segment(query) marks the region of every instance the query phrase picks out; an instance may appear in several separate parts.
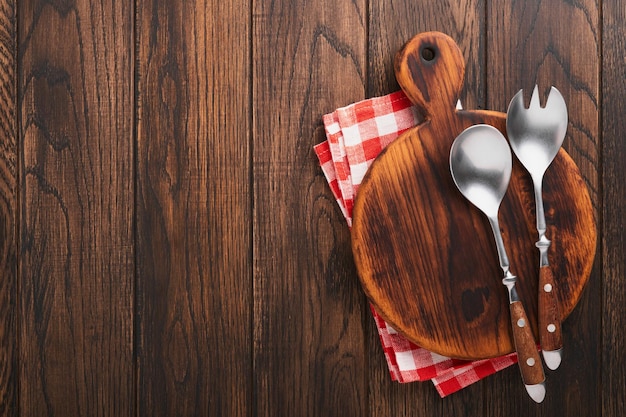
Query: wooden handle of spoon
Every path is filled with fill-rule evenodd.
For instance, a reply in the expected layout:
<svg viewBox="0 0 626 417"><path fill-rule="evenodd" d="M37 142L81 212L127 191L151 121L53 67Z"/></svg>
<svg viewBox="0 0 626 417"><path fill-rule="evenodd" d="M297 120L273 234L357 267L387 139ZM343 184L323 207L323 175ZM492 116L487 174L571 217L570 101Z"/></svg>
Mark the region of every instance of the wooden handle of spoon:
<svg viewBox="0 0 626 417"><path fill-rule="evenodd" d="M545 351L554 351L562 348L561 318L557 300L553 275L550 266L544 266L540 268L538 301L539 317L539 332L541 348Z"/></svg>
<svg viewBox="0 0 626 417"><path fill-rule="evenodd" d="M515 346L518 356L518 362L521 372L523 382L527 385L534 385L542 383L545 379L542 363L539 355L533 335L524 307L520 301L515 301L510 304L510 312Z"/></svg>

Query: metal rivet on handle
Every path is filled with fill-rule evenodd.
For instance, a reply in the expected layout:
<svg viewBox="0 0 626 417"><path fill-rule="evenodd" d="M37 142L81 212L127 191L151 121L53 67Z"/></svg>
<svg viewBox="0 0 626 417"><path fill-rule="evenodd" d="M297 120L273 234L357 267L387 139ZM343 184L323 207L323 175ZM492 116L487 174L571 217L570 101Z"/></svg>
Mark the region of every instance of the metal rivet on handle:
<svg viewBox="0 0 626 417"><path fill-rule="evenodd" d="M553 333L556 331L556 326L553 324L549 324L547 327L548 332Z"/></svg>
<svg viewBox="0 0 626 417"><path fill-rule="evenodd" d="M543 288L545 292L547 292L548 293L552 291L552 285L550 284L545 284Z"/></svg>
<svg viewBox="0 0 626 417"><path fill-rule="evenodd" d="M522 318L520 318L517 322L518 327L522 328L523 327L525 326L525 320Z"/></svg>
<svg viewBox="0 0 626 417"><path fill-rule="evenodd" d="M535 365L535 361L534 358L528 358L526 361L527 365L529 366L533 366Z"/></svg>

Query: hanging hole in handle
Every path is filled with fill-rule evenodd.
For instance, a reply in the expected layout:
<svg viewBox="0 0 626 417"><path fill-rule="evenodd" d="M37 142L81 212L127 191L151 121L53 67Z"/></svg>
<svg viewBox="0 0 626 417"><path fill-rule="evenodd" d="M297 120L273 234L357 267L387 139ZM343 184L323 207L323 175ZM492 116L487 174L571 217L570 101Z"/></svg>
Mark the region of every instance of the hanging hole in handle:
<svg viewBox="0 0 626 417"><path fill-rule="evenodd" d="M435 59L436 55L436 50L431 46L427 46L421 49L421 56L424 61L429 62L433 61Z"/></svg>

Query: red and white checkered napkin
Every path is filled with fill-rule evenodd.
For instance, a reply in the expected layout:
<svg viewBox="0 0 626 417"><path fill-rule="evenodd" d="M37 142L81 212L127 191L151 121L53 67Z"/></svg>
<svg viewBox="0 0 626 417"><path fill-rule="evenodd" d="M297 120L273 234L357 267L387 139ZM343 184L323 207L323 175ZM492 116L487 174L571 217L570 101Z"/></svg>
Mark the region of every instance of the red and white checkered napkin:
<svg viewBox="0 0 626 417"><path fill-rule="evenodd" d="M369 99L341 108L323 117L327 140L314 147L323 171L334 195L350 227L351 226L354 197L367 170L380 151L405 131L420 123L415 109L403 92L399 91L386 96ZM466 361L448 358L429 351L414 344L399 334L380 317L372 307L372 312L375 320L392 379L403 383L407 382L432 380L439 394L444 397L461 389L517 362L517 355L513 353L501 357L475 361Z"/></svg>

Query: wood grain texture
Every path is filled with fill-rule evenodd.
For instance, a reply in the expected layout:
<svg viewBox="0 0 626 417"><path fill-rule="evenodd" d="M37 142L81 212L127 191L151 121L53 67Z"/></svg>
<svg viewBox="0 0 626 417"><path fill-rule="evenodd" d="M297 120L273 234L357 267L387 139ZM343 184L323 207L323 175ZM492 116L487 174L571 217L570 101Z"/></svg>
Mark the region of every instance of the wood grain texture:
<svg viewBox="0 0 626 417"><path fill-rule="evenodd" d="M626 143L623 139L626 128L626 122L623 116L625 111L626 84L624 82L624 52L626 48L626 8L624 2L613 0L603 2L602 39L602 114L602 151L601 155L602 167L602 253L601 257L603 282L602 295L602 341L601 360L598 364L602 370L601 412L603 416L617 416L626 415L626 334L626 278L626 235L624 231L624 219L626 215L626 200L624 190L626 182L626 171L624 164L626 157Z"/></svg>
<svg viewBox="0 0 626 417"><path fill-rule="evenodd" d="M426 32L414 37L396 57L395 65L398 81L406 93L424 113L425 121L402 135L383 150L368 170L359 188L353 212L352 244L359 275L365 291L379 313L397 330L422 347L445 356L467 359L482 359L510 353L514 348L507 311L509 300L501 281L502 277L492 232L485 216L461 196L453 182L449 164L451 143L467 127L481 123L491 124L505 134L505 113L466 110L456 111L454 106L461 88L463 69L462 54L452 39L439 32ZM551 223L550 231L561 252L551 253L554 263L562 271L561 286L563 315L569 314L579 298L590 272L596 245L596 234L591 203L575 163L561 150L553 164L553 175L545 179L545 190L560 190L547 196L548 218ZM533 330L537 333L537 280L529 282L524 277L537 272L537 253L534 244L535 223L532 208L534 197L533 189L520 165L515 163L507 193L501 205L499 216L504 242L511 264L511 270L518 278L517 290L531 320ZM433 59L423 58L428 50Z"/></svg>
<svg viewBox="0 0 626 417"><path fill-rule="evenodd" d="M436 2L420 1L396 1L387 2L370 1L368 87L368 96L382 95L399 89L392 66L393 57L405 43L418 33L433 31L439 31L451 36L459 46L463 54L466 65L464 84L460 97L463 107L467 109L484 109L486 68L484 67L485 49L484 37L485 33L485 0L471 0Z"/></svg>
<svg viewBox="0 0 626 417"><path fill-rule="evenodd" d="M556 292L558 289L555 282L551 267L549 265L540 267L538 287L538 307L539 339L542 349L546 351L554 351L562 348L562 342L561 315Z"/></svg>
<svg viewBox="0 0 626 417"><path fill-rule="evenodd" d="M325 1L311 2L298 0L278 2L255 1L253 12L253 107L256 111L253 125L254 169L254 285L255 404L257 416L367 416L367 360L362 320L369 312L354 271L346 225L318 167L311 146L323 140L322 114L364 98L367 9L364 1Z"/></svg>
<svg viewBox="0 0 626 417"><path fill-rule="evenodd" d="M14 0L1 0L0 5L0 417L18 416L16 378L18 370L17 337L17 255L18 251L17 244L18 217L17 212L17 161L18 157L16 111L17 100L16 87L16 61L17 57L16 32L16 4Z"/></svg>
<svg viewBox="0 0 626 417"><path fill-rule="evenodd" d="M456 41L462 51L466 65L464 87L461 96L463 107L469 109L484 108L485 96L486 69L484 65L485 51L485 0L465 0L453 2L411 1L387 2L369 1L370 12L368 50L368 97L379 96L399 89L394 73L393 60L398 50L417 33L435 30L447 33ZM448 401L442 401L431 383L398 384L389 380L388 369L380 345L376 328L372 323L368 329L369 362L369 403L372 416L408 415L483 415L483 401L480 384L476 384L458 393Z"/></svg>
<svg viewBox="0 0 626 417"><path fill-rule="evenodd" d="M137 132L138 180L136 215L137 219L139 356L138 407L141 416L249 416L252 412L252 342L251 313L252 305L250 143L250 64L249 2L194 1L137 1L138 97Z"/></svg>
<svg viewBox="0 0 626 417"><path fill-rule="evenodd" d="M523 305L519 300L510 304L510 319L514 336L515 345L518 356L518 364L520 369L523 382L527 385L534 385L544 382L545 378L542 362L537 351L535 339L530 330L529 321Z"/></svg>
<svg viewBox="0 0 626 417"><path fill-rule="evenodd" d="M597 171L599 124L598 112L599 82L599 18L597 1L591 0L569 2L565 1L555 2L543 0L534 0L527 2L508 0L503 3L495 1L488 2L487 40L488 44L486 65L491 75L487 81L488 103L490 110L505 111L510 100L520 89L524 89L524 95L528 104L534 85L538 85L543 104L551 86L555 86L564 97L568 108L569 120L567 135L563 146L576 162L583 174L597 214L599 204L598 187L599 176Z"/></svg>
<svg viewBox="0 0 626 417"><path fill-rule="evenodd" d="M621 417L626 414L625 258L626 244L623 231L626 143L623 138L626 11L622 0L470 0L450 1L288 0L219 2L215 0L0 0L0 416L356 416ZM320 116L343 105L398 90L393 67L393 55L416 33L440 29L458 42L467 66L461 100L464 108L504 111L511 96L522 87L529 93L537 81L543 95L554 84L565 96L571 118L564 147L579 167L591 198L600 235L596 264L578 305L563 324L564 361L558 371L546 371L547 399L538 406L526 394L515 365L442 400L430 382L401 384L391 381L369 304L359 284L350 246L351 235L310 149L325 138ZM529 238L530 257L537 258L534 231Z"/></svg>
<svg viewBox="0 0 626 417"><path fill-rule="evenodd" d="M20 295L20 341L19 404L21 416L131 415L134 411L133 344L133 155L132 134L133 112L132 77L132 2L103 0L98 2L21 2L18 9L19 47L18 103L19 119Z"/></svg>
<svg viewBox="0 0 626 417"><path fill-rule="evenodd" d="M590 195L597 221L601 203L598 172L600 139L598 109L599 103L599 65L598 54L600 38L598 2L592 1L554 1L533 0L524 2L514 1L490 1L487 6L487 66L490 74L487 83L487 107L496 110L505 110L510 99L519 89L523 89L528 103L534 85L538 84L543 103L551 85L559 89L568 105L569 123L564 147L579 167ZM579 303L563 325L563 361L557 372L546 371L546 400L538 407L520 394L524 391L503 373L485 381L485 399L494 405L489 409L488 417L514 414L547 416L576 414L590 416L600 415L600 348L601 286L602 276L599 269L599 255ZM560 282L558 263L552 262L561 244L548 233L547 238L553 240L550 257L557 286ZM524 275L524 279L537 282L538 268L530 275ZM546 181L555 172L551 166L545 174ZM544 188L544 197L555 191ZM554 219L562 214L554 211ZM504 403L501 398L510 398Z"/></svg>

